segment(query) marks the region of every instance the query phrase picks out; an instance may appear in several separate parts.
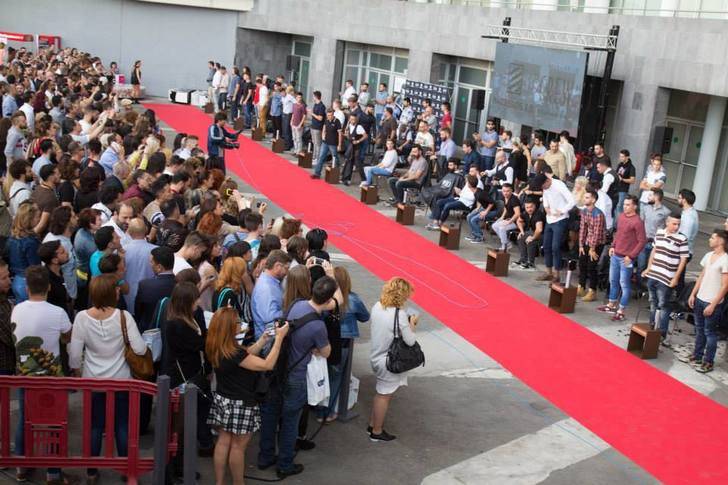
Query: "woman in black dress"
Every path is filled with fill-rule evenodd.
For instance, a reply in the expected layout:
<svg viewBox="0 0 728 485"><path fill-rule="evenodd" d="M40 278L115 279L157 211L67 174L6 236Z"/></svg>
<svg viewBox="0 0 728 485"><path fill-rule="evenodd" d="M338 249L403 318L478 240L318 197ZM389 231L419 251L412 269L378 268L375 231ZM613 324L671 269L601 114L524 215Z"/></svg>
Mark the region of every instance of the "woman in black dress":
<svg viewBox="0 0 728 485"><path fill-rule="evenodd" d="M140 97L140 89L142 76L141 69L141 60L137 60L134 64L131 75L132 93L133 102L137 102Z"/></svg>

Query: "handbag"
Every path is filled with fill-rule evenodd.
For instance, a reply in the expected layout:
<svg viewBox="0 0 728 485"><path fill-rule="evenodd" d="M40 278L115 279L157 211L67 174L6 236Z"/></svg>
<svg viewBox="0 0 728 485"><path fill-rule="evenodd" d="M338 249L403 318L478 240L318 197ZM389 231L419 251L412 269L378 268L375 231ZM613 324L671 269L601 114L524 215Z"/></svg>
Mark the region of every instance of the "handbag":
<svg viewBox="0 0 728 485"><path fill-rule="evenodd" d="M123 338L124 342L124 357L130 369L131 374L133 378L146 381L151 381L154 376L154 369L151 350L147 347L145 354L141 355L136 354L131 347L128 335L126 322L125 311L120 309L120 317Z"/></svg>
<svg viewBox="0 0 728 485"><path fill-rule="evenodd" d="M147 330L142 333L142 337L146 343L148 348L151 350L153 362L158 362L161 358L163 350L163 343L161 330L159 328L161 316L164 310L166 304L169 299L168 297L164 297L160 302L155 321L155 327Z"/></svg>
<svg viewBox="0 0 728 485"><path fill-rule="evenodd" d="M399 325L399 307L395 312L393 333L394 337L392 342L389 347L386 359L386 366L387 370L395 374L403 373L425 364L425 357L417 341L411 346L407 345L403 339Z"/></svg>

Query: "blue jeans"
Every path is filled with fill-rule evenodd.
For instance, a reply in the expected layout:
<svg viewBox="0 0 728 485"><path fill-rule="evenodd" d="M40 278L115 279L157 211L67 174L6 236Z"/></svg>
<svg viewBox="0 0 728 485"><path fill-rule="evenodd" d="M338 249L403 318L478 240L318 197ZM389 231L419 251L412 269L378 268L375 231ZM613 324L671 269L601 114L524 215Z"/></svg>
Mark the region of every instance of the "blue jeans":
<svg viewBox="0 0 728 485"><path fill-rule="evenodd" d="M480 226L481 220L479 216L485 209L481 207L471 212L467 217L467 221L470 228L472 237L479 239L483 239L484 235L481 227ZM485 217L484 221L492 221L496 219L500 213L499 211L495 210L491 210Z"/></svg>
<svg viewBox="0 0 728 485"><path fill-rule="evenodd" d="M650 323L654 325L658 309L660 313L659 324L660 330L663 338L667 336L669 325L669 320L671 309L671 301L670 297L672 292L672 288L650 277L647 282L647 287L649 292L650 312Z"/></svg>
<svg viewBox="0 0 728 485"><path fill-rule="evenodd" d="M336 166L340 164L338 156L337 145L329 145L325 143L321 145L320 154L317 161L314 169L314 173L319 176L320 176L323 169L323 165L325 160L329 153L333 154L332 155L333 161L333 166Z"/></svg>
<svg viewBox="0 0 728 485"><path fill-rule="evenodd" d="M243 111L245 122L245 127L249 129L252 125L253 116L254 112L254 105L245 103L243 106Z"/></svg>
<svg viewBox="0 0 728 485"><path fill-rule="evenodd" d="M545 265L547 269L555 268L557 271L561 269L561 249L565 235L568 229L568 217L557 222L545 225L543 240L543 246Z"/></svg>
<svg viewBox="0 0 728 485"><path fill-rule="evenodd" d="M495 164L495 156L482 156L480 159L480 171L491 170Z"/></svg>
<svg viewBox="0 0 728 485"><path fill-rule="evenodd" d="M440 199L433 205L430 217L433 221L446 221L451 210L464 210L469 208L467 206L458 200L451 196L446 198Z"/></svg>
<svg viewBox="0 0 728 485"><path fill-rule="evenodd" d="M234 99L230 101L231 113L231 117L232 121L234 121L238 118L239 114L239 100L234 100Z"/></svg>
<svg viewBox="0 0 728 485"><path fill-rule="evenodd" d="M706 316L702 313L710 304L696 298L694 308L694 317L696 333L695 350L694 357L706 363L713 363L717 346L717 334L716 330L721 317L723 304L722 303L716 307L711 316Z"/></svg>
<svg viewBox="0 0 728 485"><path fill-rule="evenodd" d="M383 168L374 166L375 167L365 167L364 170L366 178L366 184L369 186L373 185L374 176L380 175L381 176L385 176L388 178L392 176L392 172L389 171Z"/></svg>
<svg viewBox="0 0 728 485"><path fill-rule="evenodd" d="M28 299L26 284L26 279L24 275L17 275L13 277L12 285L12 289L15 296L16 301L15 303L16 305Z"/></svg>
<svg viewBox="0 0 728 485"><path fill-rule="evenodd" d="M117 455L121 457L126 457L128 453L129 402L129 396L128 392L114 392L115 403L114 412L115 421L114 426L114 435L117 451ZM105 428L106 408L106 393L92 393L92 412L91 449L91 456L100 456L103 442L103 436ZM86 471L90 475L95 475L98 470L90 468Z"/></svg>
<svg viewBox="0 0 728 485"><path fill-rule="evenodd" d="M291 128L290 124L291 118L291 114L287 114L283 113L282 116L282 130L281 137L285 140L286 149L289 150L293 147L293 140Z"/></svg>
<svg viewBox="0 0 728 485"><path fill-rule="evenodd" d="M278 445L278 451L277 468L282 471L290 471L294 468L295 446L300 418L303 407L307 404L307 386L305 378L296 380L289 379L281 396L272 397L261 405L261 415L262 421L261 425L260 448L258 456L258 466L270 465L275 462L276 440Z"/></svg>
<svg viewBox="0 0 728 485"><path fill-rule="evenodd" d="M610 303L616 301L621 287L621 297L619 301L620 308L624 308L628 305L631 289L631 278L634 266L632 261L627 267L623 261L623 257L614 254L610 259L610 268L609 277L610 285L608 299Z"/></svg>
<svg viewBox="0 0 728 485"><path fill-rule="evenodd" d="M637 261L636 273L636 277L637 289L640 290L642 286L642 278L641 274L647 267L648 262L650 254L653 248L653 244L650 242L648 242L638 256Z"/></svg>
<svg viewBox="0 0 728 485"><path fill-rule="evenodd" d="M617 195L617 205L614 211L615 214L614 219L614 224L616 227L617 218L623 211L623 203L626 198L628 194L627 192L618 192Z"/></svg>
<svg viewBox="0 0 728 485"><path fill-rule="evenodd" d="M365 158L367 154L369 145L369 139L364 139L359 145L358 150L358 154L359 160L362 166L363 166Z"/></svg>

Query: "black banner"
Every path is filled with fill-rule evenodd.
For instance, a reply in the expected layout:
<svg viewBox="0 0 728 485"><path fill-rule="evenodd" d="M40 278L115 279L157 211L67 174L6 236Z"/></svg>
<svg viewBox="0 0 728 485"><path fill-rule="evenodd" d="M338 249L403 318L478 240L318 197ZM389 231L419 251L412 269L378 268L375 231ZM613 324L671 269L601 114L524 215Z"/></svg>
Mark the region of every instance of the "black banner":
<svg viewBox="0 0 728 485"><path fill-rule="evenodd" d="M403 97L409 97L413 108L418 113L422 113L423 109L423 100L430 99L434 112L438 118L442 118L442 103L450 100L450 92L448 87L439 85L416 81L407 80L403 87Z"/></svg>

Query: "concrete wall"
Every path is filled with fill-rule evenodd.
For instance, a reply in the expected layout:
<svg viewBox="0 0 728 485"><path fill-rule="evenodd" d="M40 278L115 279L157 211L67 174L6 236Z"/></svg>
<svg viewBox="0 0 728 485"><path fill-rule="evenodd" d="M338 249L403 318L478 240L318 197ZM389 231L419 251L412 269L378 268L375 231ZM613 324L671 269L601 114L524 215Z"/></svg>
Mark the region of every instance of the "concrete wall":
<svg viewBox="0 0 728 485"><path fill-rule="evenodd" d="M140 58L143 62L143 82L148 94L165 96L169 88L204 88L207 74L207 61L212 58L231 66L234 59L237 13L230 11L174 6L125 0L3 0L0 4L0 30L37 34L42 33L62 36L62 45L75 47L101 57L106 66L111 61L117 61L122 71L128 76L134 61Z"/></svg>
<svg viewBox="0 0 728 485"><path fill-rule="evenodd" d="M287 34L238 28L236 39L235 65L241 68L246 65L251 68L253 76L260 72L267 74L273 77L279 74L287 76L286 65L286 57L291 54L292 42L292 36Z"/></svg>
<svg viewBox="0 0 728 485"><path fill-rule="evenodd" d="M252 11L239 14L239 27L315 37L309 85L314 89L320 89L326 98L338 87L332 83L331 69L335 53L336 40L397 47L409 50L409 79L431 80L433 53L488 60L494 60L496 40L481 39L484 24L501 24L504 17L511 16L513 26L599 34L607 34L611 25L620 25L621 29L613 77L624 81L614 132L608 134L608 151L615 156L619 148L629 147L637 165L642 165L647 155L653 127L663 121L658 115L664 103L659 88L671 88L728 97L728 66L722 53L728 51L728 34L724 21L712 20L521 10L417 3L388 0L329 0L314 4L293 0L257 1ZM590 74L600 76L600 62L590 62Z"/></svg>

